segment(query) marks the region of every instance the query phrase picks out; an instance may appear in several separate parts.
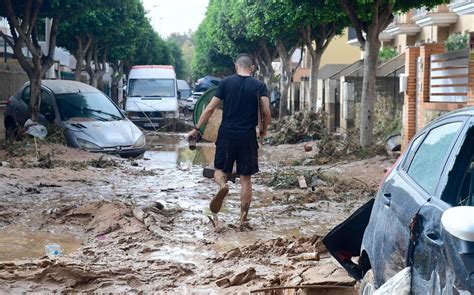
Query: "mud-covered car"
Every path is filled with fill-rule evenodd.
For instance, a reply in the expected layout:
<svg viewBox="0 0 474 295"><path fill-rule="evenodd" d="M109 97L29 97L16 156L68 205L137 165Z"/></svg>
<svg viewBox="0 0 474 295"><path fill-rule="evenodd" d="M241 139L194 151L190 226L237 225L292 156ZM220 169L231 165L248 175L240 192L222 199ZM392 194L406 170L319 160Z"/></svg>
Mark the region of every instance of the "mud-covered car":
<svg viewBox="0 0 474 295"><path fill-rule="evenodd" d="M470 107L451 112L435 120L416 134L404 153L385 175L375 199L368 202L344 222L335 228L324 238L324 242L331 253L352 276L361 282L360 294L371 294L396 274L407 267L411 267L411 289L413 294L470 294L474 292L474 206L474 146L474 108Z"/></svg>
<svg viewBox="0 0 474 295"><path fill-rule="evenodd" d="M141 130L122 114L121 110L105 95L97 89L89 85L77 81L55 80L43 80L41 87L41 97L38 121L46 125L54 124L62 129L67 145L71 147L84 149L93 152L99 152L117 154L123 157L137 157L144 154L146 147L146 140ZM14 137L18 129L25 124L29 117L28 107L29 103L30 89L29 83L25 83L8 101L4 117L5 134L6 138Z"/></svg>

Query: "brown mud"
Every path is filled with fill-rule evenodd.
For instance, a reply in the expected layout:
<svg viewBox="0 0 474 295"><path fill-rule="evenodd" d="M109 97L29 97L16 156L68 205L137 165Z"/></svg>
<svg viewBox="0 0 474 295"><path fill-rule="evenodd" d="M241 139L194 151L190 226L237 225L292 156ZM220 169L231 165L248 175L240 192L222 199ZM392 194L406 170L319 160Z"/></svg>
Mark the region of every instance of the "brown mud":
<svg viewBox="0 0 474 295"><path fill-rule="evenodd" d="M386 169L394 160L380 156L357 161L347 161L320 166L288 166L295 162L303 163L307 158L314 158L315 154L305 152L302 144L262 147L261 152L261 173L255 177L254 196L249 215L253 230L241 231L238 226L240 207L238 184L229 183L230 191L219 216L225 227L215 230L210 221L209 201L216 188L212 180L202 177L202 167L212 163L214 149L212 144L202 144L194 151L189 150L181 135L160 133L148 136L151 148L142 159L130 160L73 150L59 145L40 143L38 160L32 143L17 145L15 151L0 149L0 287L0 293L41 292L119 292L210 293L248 292L263 288L282 286L317 285L353 286L354 282L326 252L319 238L373 196ZM52 243L61 245L64 254L50 258L45 255L45 246ZM308 189L300 189L293 179L300 175L307 175ZM320 261L297 259L299 254L320 253ZM284 181L284 188L277 188L272 181L275 177ZM318 182L310 183L315 174Z"/></svg>

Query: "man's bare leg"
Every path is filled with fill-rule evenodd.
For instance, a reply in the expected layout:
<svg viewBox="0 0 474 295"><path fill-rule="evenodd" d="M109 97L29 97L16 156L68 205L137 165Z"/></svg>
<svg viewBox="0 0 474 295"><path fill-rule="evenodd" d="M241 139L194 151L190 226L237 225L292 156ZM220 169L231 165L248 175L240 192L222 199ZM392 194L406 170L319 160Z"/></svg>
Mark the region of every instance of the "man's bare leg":
<svg viewBox="0 0 474 295"><path fill-rule="evenodd" d="M228 194L229 188L227 184L227 175L221 170L216 169L214 173L214 178L215 182L219 185L219 189L215 196L213 198L210 203L210 209L213 214L214 214L216 220L216 215L220 210L222 206L225 196Z"/></svg>
<svg viewBox="0 0 474 295"><path fill-rule="evenodd" d="M248 214L251 202L252 196L252 191L251 176L240 176L241 188L241 210L240 223L241 227L251 228L250 227L248 223Z"/></svg>

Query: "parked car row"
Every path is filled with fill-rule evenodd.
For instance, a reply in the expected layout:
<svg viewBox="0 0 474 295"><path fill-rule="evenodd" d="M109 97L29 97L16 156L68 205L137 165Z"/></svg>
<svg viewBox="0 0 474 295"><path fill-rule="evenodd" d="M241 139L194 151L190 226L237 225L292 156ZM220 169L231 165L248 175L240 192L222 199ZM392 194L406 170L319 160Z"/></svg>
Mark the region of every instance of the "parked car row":
<svg viewBox="0 0 474 295"><path fill-rule="evenodd" d="M221 80L221 79L216 77L210 76L205 76L205 77L198 79L191 94L182 105L186 112L190 112L194 111L194 106L195 108L196 103L203 93L207 91L209 88L217 86Z"/></svg>
<svg viewBox="0 0 474 295"><path fill-rule="evenodd" d="M113 103L111 99L92 86L77 81L57 80L43 80L41 87L41 100L38 121L45 125L54 124L64 130L64 134L67 145L74 148L79 148L89 151L117 154L123 157L137 157L143 155L146 149L146 140L144 134L124 115L119 107ZM30 96L30 83L25 83L7 102L4 118L5 133L6 138L15 137L20 127L22 127L29 118L28 108Z"/></svg>

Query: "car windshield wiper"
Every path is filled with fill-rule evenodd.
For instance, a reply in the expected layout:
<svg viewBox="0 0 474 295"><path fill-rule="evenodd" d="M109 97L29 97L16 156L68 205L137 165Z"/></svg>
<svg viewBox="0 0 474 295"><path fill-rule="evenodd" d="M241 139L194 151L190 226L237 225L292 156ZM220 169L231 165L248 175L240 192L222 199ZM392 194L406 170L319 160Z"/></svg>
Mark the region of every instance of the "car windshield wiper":
<svg viewBox="0 0 474 295"><path fill-rule="evenodd" d="M122 119L122 117L100 110L88 108L84 108L84 109L95 112L100 114L104 114L109 116L113 118L113 119L120 120ZM101 117L102 118L106 120L108 119ZM99 117L98 115L97 117Z"/></svg>

